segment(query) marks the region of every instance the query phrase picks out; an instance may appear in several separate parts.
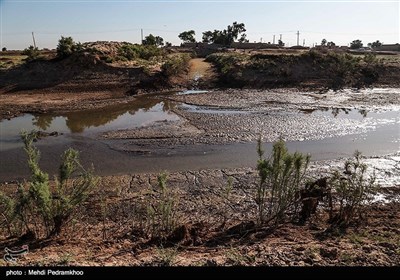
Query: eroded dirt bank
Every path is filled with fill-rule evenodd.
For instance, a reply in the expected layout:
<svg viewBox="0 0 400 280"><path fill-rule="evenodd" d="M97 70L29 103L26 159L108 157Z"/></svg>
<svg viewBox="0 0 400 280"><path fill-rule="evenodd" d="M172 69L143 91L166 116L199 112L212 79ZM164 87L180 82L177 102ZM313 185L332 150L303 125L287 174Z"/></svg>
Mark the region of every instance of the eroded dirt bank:
<svg viewBox="0 0 400 280"><path fill-rule="evenodd" d="M362 88L369 86L398 87L400 71L397 54L387 59L373 56L358 56L331 53L325 54L313 52L296 55L287 54L275 55L259 53L253 54L242 54L234 52L213 54L206 60L198 58L191 59L182 70L169 76L164 74L160 62L150 60L141 66L134 61L125 62L115 61L119 44L106 56L103 47L104 42L100 42L100 49L96 51L88 49L83 52L76 53L64 59L41 59L0 71L0 119L13 117L28 112L38 113L65 110L76 110L90 108L100 108L111 102L118 102L125 96L187 88L198 88L209 89L218 86L224 88L235 87L233 88L267 89L293 87L316 91L325 91L330 88L337 89L352 87ZM164 59L174 54L165 54ZM351 60L355 63L345 63Z"/></svg>

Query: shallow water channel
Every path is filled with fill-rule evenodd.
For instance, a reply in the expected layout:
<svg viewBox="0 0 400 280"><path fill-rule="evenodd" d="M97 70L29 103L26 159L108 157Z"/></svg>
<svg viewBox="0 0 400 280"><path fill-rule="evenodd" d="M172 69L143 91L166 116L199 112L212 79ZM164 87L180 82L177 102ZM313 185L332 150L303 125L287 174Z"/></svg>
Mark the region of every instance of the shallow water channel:
<svg viewBox="0 0 400 280"><path fill-rule="evenodd" d="M187 113L229 115L252 114L250 111L191 105L177 102L158 96L142 96L134 101L99 109L53 114L27 114L8 120L0 121L0 152L1 158L0 181L19 180L29 176L25 156L19 134L21 130L29 131L34 129L50 133L56 131L60 135L44 137L36 143L42 153L41 165L51 173L56 173L61 152L70 146L80 151L83 163L87 165L93 163L98 174L104 175L149 172L158 172L162 170L176 171L194 169L254 166L256 162L256 145L254 141L222 144L205 144L179 145L148 154L129 153L112 148L119 143L128 141L123 139L102 139L101 134L110 131L127 130L153 126L157 124L179 122L183 117L175 112L180 110ZM302 139L295 141L286 141L290 150L311 153L314 160L333 159L349 156L358 149L368 156L378 156L400 151L400 113L399 109L375 111L338 108L324 109L304 109L275 112L283 117L312 117L337 120L342 125L350 127L344 133L312 140ZM197 94L196 90L176 94ZM355 122L360 129L352 130ZM271 144L266 144L266 148L270 150Z"/></svg>

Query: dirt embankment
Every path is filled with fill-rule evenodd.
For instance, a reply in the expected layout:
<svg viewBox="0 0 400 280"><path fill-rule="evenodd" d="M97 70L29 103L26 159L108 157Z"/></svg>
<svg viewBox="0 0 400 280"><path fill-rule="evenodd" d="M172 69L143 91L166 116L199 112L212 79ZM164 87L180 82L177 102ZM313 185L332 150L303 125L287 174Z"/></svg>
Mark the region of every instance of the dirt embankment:
<svg viewBox="0 0 400 280"><path fill-rule="evenodd" d="M141 66L134 61L114 61L106 64L107 59L117 58L119 45L114 42L101 42L94 45L88 45L88 51L77 53L64 59L41 59L0 71L0 119L13 117L25 112L35 112L64 111L91 108L99 108L108 104L122 102L125 97L155 91L159 92L181 88L199 88L203 89L219 87L248 88L260 89L265 88L290 87L323 90L328 88L339 89L343 87L384 86L400 87L400 67L397 56L388 63L381 63L379 59L371 56L362 58L339 54L322 54L314 52L308 52L301 54L243 54L235 52L211 54L206 60L197 58L190 60L187 71L167 76L162 73L162 63L156 59L147 61ZM165 53L165 58L172 54ZM170 70L175 70L173 63ZM96 51L91 50L96 47Z"/></svg>
<svg viewBox="0 0 400 280"><path fill-rule="evenodd" d="M265 88L294 87L308 89L318 89L322 90L331 89L336 90L348 87L361 88L371 86L387 86L396 87L400 84L399 80L400 74L400 64L399 55L394 56L387 62L383 59L371 54L363 56L357 56L349 54L335 53L322 53L315 51L312 51L294 55L292 54L283 54L279 55L258 53L259 54L245 54L236 52L226 53L216 53L207 57L207 60L215 65L218 70L218 75L219 81L218 86L222 87L247 88Z"/></svg>
<svg viewBox="0 0 400 280"><path fill-rule="evenodd" d="M23 113L35 112L40 113L55 111L69 111L103 107L110 104L110 99L114 103L126 101L127 96L134 95L141 91L152 91L169 89L174 86L168 79L159 74L147 73L143 67L126 67L107 64L97 56L89 53L78 53L62 60L53 59L49 60L44 59L26 63L11 69L0 71L0 101L1 105L0 120L4 118L11 118Z"/></svg>

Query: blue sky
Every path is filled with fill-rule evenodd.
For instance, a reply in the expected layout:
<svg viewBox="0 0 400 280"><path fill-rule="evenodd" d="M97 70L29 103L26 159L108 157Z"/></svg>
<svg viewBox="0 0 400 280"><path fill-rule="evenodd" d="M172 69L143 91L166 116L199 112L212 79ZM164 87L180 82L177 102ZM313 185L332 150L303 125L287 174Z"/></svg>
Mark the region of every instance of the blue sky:
<svg viewBox="0 0 400 280"><path fill-rule="evenodd" d="M248 36L251 42L255 41L272 42L274 33L277 41L281 33L283 42L291 46L296 44L296 31L300 30L300 42L309 46L325 38L340 45L346 45L354 39L361 39L365 44L377 40L386 43L399 43L400 9L399 1L248 1L206 1L202 0L192 1L87 1L61 0L44 1L26 0L0 0L1 44L9 49L23 49L32 44L31 31L35 32L36 41L39 48L54 48L60 36L72 36L75 41L85 42L98 40L140 42L140 29L143 28L145 37L150 33L157 35L174 44L180 44L178 34L183 31L192 29L196 31L196 39L201 40L202 32L207 30L222 29L236 21L245 23Z"/></svg>

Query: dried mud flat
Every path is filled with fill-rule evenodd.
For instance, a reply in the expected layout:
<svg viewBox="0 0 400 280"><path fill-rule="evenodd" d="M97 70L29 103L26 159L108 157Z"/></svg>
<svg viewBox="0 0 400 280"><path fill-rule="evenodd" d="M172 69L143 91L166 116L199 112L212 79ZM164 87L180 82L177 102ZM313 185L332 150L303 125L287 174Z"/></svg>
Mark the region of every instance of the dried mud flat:
<svg viewBox="0 0 400 280"><path fill-rule="evenodd" d="M269 91L243 90L236 90L212 91L203 93L180 95L164 95L158 96L178 103L172 111L182 119L172 124L167 122L147 127L143 129L132 129L107 132L102 135L101 139L126 139L125 145L110 145L115 149L132 152L138 147L146 147L150 150L186 145L244 143L256 141L260 135L267 142L275 141L280 137L287 141L319 140L325 138L361 133L368 131L376 125L376 120L368 119L368 112L383 112L392 111L399 112L400 99L398 89L384 88L380 89L367 89L359 91L350 90L323 93L307 93L292 89L285 89ZM355 116L359 114L367 117L362 121L356 118L337 118L332 116L342 113L347 114L352 111Z"/></svg>
<svg viewBox="0 0 400 280"><path fill-rule="evenodd" d="M257 182L256 171L251 168L191 171L168 174L168 184L178 202L176 220L183 233L175 240L161 243L156 240L151 239L140 221L140 213L157 191L157 174L137 174L121 176L102 177L99 187L87 203L78 210L78 222L70 225L63 234L50 240L31 241L1 238L0 251L7 247L11 248L29 244L30 252L19 259L17 265L139 266L229 266L233 265L270 266L400 266L400 197L399 186L388 181L381 193L384 200L377 201L364 210L364 220L357 220L344 231L328 231L326 204L322 203L313 217L304 224L287 222L273 230L267 227L253 230L256 217L256 205L254 201L255 183ZM311 176L320 176L326 174L327 168L338 165L342 161L316 162L311 167ZM377 177L399 178L397 156L385 158L395 164ZM232 177L232 191L226 195L228 177ZM16 186L4 185L0 187L11 189ZM389 176L390 171L397 173Z"/></svg>

